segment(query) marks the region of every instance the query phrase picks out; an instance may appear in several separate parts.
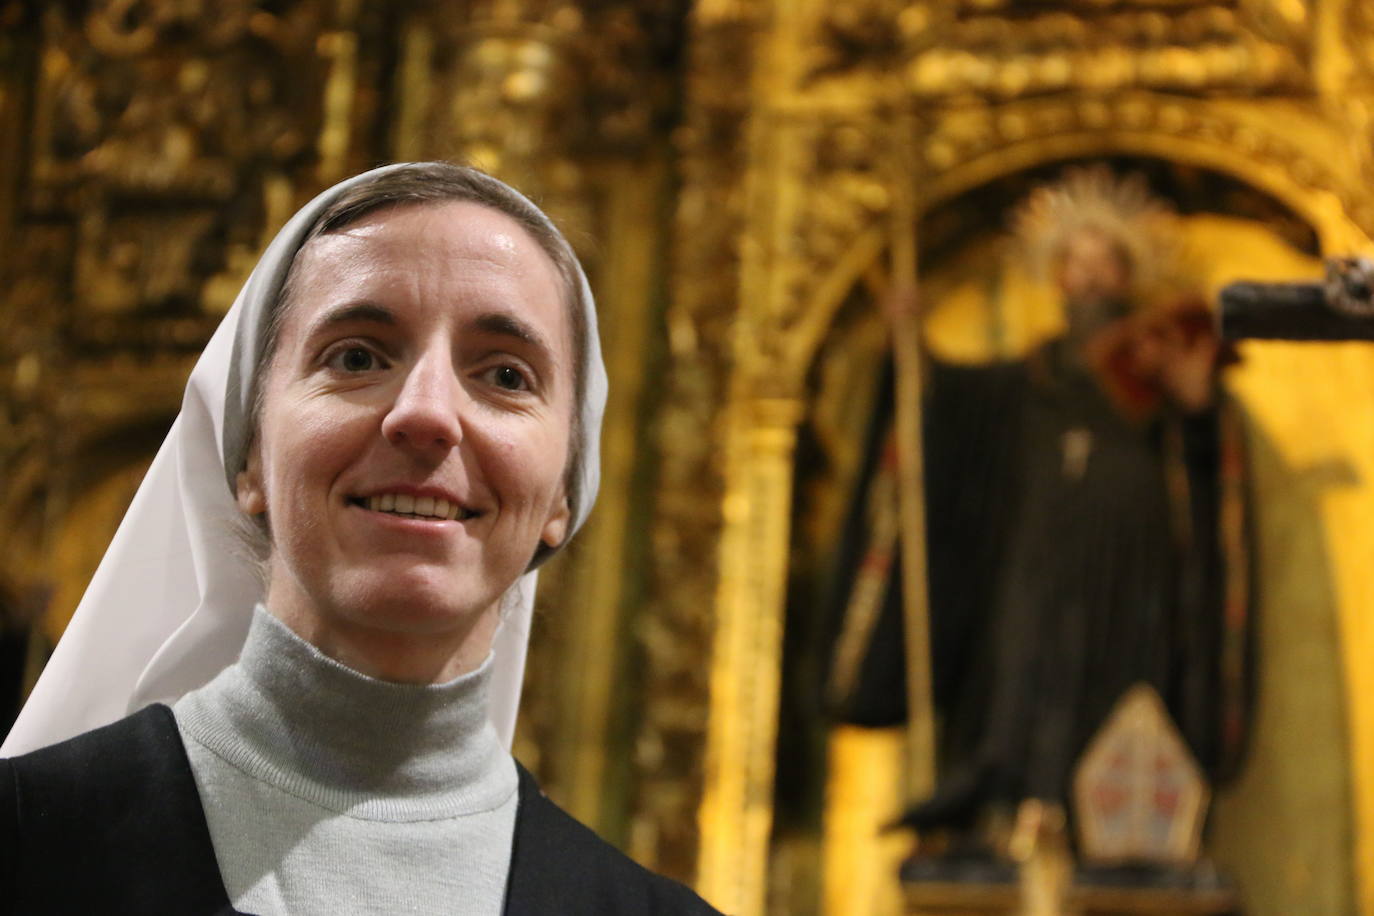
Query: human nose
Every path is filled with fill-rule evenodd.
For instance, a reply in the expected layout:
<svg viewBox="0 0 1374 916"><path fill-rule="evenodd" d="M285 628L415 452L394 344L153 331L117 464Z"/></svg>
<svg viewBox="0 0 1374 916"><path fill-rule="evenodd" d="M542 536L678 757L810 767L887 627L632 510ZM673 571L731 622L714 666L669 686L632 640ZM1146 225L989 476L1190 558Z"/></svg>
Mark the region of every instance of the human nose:
<svg viewBox="0 0 1374 916"><path fill-rule="evenodd" d="M385 438L392 444L429 452L446 450L455 447L463 437L460 407L465 394L456 376L450 359L438 354L428 354L415 363L405 377L395 400L383 420L382 431Z"/></svg>

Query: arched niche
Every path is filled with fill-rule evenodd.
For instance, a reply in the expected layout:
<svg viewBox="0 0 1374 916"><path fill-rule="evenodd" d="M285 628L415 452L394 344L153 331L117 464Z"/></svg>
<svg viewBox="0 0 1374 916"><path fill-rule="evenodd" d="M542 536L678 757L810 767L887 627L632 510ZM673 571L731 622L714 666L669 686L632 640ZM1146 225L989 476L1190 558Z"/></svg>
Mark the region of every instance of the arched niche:
<svg viewBox="0 0 1374 916"><path fill-rule="evenodd" d="M762 907L767 883L767 851L772 829L776 734L799 424L806 411L807 377L855 287L890 271L892 241L918 235L920 220L943 202L1009 175L1068 160L1118 156L1149 157L1215 172L1268 194L1314 230L1323 253L1371 250L1374 204L1361 136L1333 112L1283 99L1211 98L1136 92L1105 98L1071 93L1022 101L927 110L776 110L756 118L750 206L745 224L728 399L721 412L723 500L715 585L708 727L704 754L697 886L717 903L750 913ZM1276 379L1253 392L1267 406L1271 431L1291 466L1342 470L1339 479L1374 480L1374 423L1348 395L1374 390L1374 357L1358 344L1310 349L1273 344L1260 347ZM1374 671L1358 661L1374 648L1374 636L1357 612L1371 600L1365 545L1374 540L1374 493L1361 484L1322 490L1323 531L1338 605L1351 750L1357 847L1374 849L1374 769L1374 690ZM1318 410L1325 414L1318 437L1304 434ZM1327 380L1320 397L1305 387L1317 374ZM1361 879L1360 900L1369 909L1370 883Z"/></svg>
<svg viewBox="0 0 1374 916"><path fill-rule="evenodd" d="M1369 355L1346 347L1333 364L1331 348L1259 343L1243 345L1245 360L1227 382L1247 410L1258 530L1259 698L1250 757L1239 778L1218 793L1206 848L1240 883L1258 913L1347 912L1354 901L1356 759L1352 752L1361 713L1351 668L1357 611L1341 581L1343 550L1369 543L1369 534L1335 505L1359 489L1369 499L1370 478L1357 466L1366 461L1339 426L1374 429L1374 410L1340 407L1347 386ZM893 847L880 841L855 848L902 804L899 784L885 797L872 781L901 777L903 741L870 736L840 747L808 702L809 684L825 666L813 641L828 632L815 601L829 590L826 552L856 495L854 477L888 346L886 324L875 304L886 283L887 265L877 256L856 273L839 301L808 373L795 453L777 765L775 845L787 848L780 861L796 862L799 837L828 823L855 834L828 838L824 848L840 855L823 870L840 900L891 880ZM1285 201L1230 174L1146 155L1099 155L1046 160L943 196L923 212L918 231L926 338L939 357L968 364L1015 357L1056 331L1049 293L1018 268L1016 250L1005 243L1005 215L1034 185L1054 179L1066 166L1105 161L1118 171L1139 173L1180 212L1186 246L1203 259L1198 283L1210 295L1233 278L1298 279L1320 271L1318 228ZM994 298L1002 310L1024 310L1018 331L999 344L988 330ZM869 812L823 810L827 791L852 806L875 805Z"/></svg>

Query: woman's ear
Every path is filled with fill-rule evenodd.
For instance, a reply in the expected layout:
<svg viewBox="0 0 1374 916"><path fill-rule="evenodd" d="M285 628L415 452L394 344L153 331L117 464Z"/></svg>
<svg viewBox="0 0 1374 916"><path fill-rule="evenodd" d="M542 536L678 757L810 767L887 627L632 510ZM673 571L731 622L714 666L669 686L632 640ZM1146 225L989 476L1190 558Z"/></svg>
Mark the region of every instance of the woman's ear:
<svg viewBox="0 0 1374 916"><path fill-rule="evenodd" d="M570 519L570 509L565 490L560 489L552 512L541 533L541 542L550 548L556 549L563 544L567 536Z"/></svg>
<svg viewBox="0 0 1374 916"><path fill-rule="evenodd" d="M260 462L256 441L249 447L245 468L235 476L235 495L238 506L247 515L253 516L265 513L267 508L265 493L262 483Z"/></svg>

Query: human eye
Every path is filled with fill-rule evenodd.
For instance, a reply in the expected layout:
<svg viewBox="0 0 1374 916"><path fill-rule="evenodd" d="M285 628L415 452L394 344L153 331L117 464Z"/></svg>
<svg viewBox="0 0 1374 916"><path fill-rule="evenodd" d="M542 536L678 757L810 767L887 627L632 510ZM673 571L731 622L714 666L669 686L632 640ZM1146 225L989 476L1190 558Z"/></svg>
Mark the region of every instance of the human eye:
<svg viewBox="0 0 1374 916"><path fill-rule="evenodd" d="M330 351L323 362L329 368L347 374L358 374L385 368L384 360L373 350L359 343L354 342L341 345Z"/></svg>
<svg viewBox="0 0 1374 916"><path fill-rule="evenodd" d="M532 387L526 373L516 366L507 364L490 367L483 373L484 379L496 387L505 391L518 392L529 391Z"/></svg>

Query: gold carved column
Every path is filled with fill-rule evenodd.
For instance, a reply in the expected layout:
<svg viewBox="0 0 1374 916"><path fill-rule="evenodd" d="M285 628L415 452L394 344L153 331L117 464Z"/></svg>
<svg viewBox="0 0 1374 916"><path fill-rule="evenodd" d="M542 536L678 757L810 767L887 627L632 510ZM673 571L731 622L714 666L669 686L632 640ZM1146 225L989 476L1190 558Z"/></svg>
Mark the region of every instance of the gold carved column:
<svg viewBox="0 0 1374 916"><path fill-rule="evenodd" d="M736 402L728 423L723 533L720 541L719 578L715 603L717 623L712 645L710 689L713 710L730 710L730 714L713 714L707 736L704 792L701 804L702 845L698 867L698 889L728 912L753 913L762 911L766 854L772 826L774 762L782 628L781 608L785 599L794 445L802 404L794 397L757 398L746 396Z"/></svg>
<svg viewBox="0 0 1374 916"><path fill-rule="evenodd" d="M741 236L746 218L747 133L758 38L765 26L766 3L756 0L704 0L693 7L688 23L681 124L673 134L680 185L677 194L666 326L668 352L654 424L654 444L657 461L646 596L637 634L644 663L643 712L634 736L635 778L629 850L637 859L690 884L696 879L703 837L697 814L706 779L703 773L708 728L717 714L709 693L722 524L726 430L723 422L733 362L732 345L740 303Z"/></svg>
<svg viewBox="0 0 1374 916"><path fill-rule="evenodd" d="M802 23L796 6L778 4L768 21L772 33L762 37L749 126L736 323L731 340L731 379L723 423L724 484L710 667L710 710L703 791L699 811L698 889L718 908L745 915L765 912L771 834L782 642L789 561L795 439L805 412L806 377L833 313L863 271L872 266L885 249L891 186L902 177L889 174L892 137L888 123L810 99L795 90L807 63L794 42Z"/></svg>

